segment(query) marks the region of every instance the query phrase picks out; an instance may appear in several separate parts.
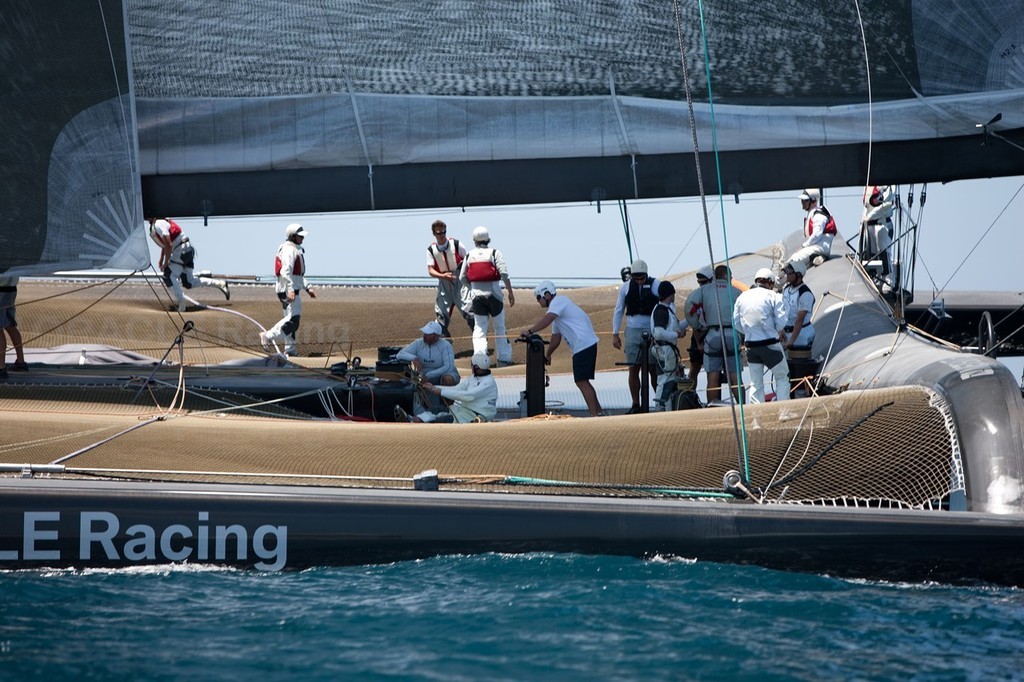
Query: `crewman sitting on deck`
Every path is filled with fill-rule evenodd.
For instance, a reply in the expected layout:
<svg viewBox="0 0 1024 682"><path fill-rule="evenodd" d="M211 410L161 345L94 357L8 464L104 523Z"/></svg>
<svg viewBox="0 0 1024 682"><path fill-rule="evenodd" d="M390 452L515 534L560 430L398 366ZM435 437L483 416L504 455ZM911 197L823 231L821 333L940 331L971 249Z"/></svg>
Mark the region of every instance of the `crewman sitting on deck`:
<svg viewBox="0 0 1024 682"><path fill-rule="evenodd" d="M402 422L466 423L485 421L491 421L496 417L498 390L496 382L489 369L490 363L486 353L475 353L472 357L472 376L462 381L457 386L436 386L430 383L424 383L422 389L454 402L447 411L436 413L424 411L411 416L400 406L395 406L394 411L395 421Z"/></svg>

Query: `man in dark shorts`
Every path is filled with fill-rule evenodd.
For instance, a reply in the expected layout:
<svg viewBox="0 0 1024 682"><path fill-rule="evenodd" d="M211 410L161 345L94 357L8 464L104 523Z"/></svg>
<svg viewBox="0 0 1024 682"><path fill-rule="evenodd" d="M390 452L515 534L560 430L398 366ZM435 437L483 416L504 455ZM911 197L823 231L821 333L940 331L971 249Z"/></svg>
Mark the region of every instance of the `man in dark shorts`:
<svg viewBox="0 0 1024 682"><path fill-rule="evenodd" d="M552 325L552 336L545 354L545 362L550 364L551 356L560 344L563 336L572 351L574 381L582 394L587 405L590 416L602 416L602 410L596 392L591 382L595 377L598 339L589 316L577 305L564 295L558 295L554 284L549 281L543 281L533 290L539 306L548 309L544 316L522 332L521 337L525 339Z"/></svg>

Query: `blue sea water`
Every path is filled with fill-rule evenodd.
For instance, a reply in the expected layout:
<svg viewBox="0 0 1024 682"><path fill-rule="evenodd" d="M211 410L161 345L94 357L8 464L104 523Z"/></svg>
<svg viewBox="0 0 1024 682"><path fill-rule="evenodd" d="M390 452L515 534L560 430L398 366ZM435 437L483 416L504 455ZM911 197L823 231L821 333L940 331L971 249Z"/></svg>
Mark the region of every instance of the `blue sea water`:
<svg viewBox="0 0 1024 682"><path fill-rule="evenodd" d="M703 562L541 554L516 555L448 556L386 565L320 569L272 574L190 566L81 571L63 570L0 572L0 680L352 679L511 680L653 679L864 680L971 680L1024 679L1024 589L854 581Z"/></svg>

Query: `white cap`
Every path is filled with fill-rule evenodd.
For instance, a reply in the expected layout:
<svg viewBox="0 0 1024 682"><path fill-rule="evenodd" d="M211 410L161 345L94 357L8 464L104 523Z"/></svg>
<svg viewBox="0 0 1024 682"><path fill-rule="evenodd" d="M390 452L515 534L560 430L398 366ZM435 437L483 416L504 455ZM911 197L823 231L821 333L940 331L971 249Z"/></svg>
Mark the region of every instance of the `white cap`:
<svg viewBox="0 0 1024 682"><path fill-rule="evenodd" d="M818 202L820 199L820 194L818 190L809 188L804 190L799 196L800 201L811 201Z"/></svg>
<svg viewBox="0 0 1024 682"><path fill-rule="evenodd" d="M632 274L646 274L649 272L647 263L641 259L636 259L631 263L630 269Z"/></svg>
<svg viewBox="0 0 1024 682"><path fill-rule="evenodd" d="M806 266L801 262L790 262L786 264L785 268L790 268L796 273L802 276L806 273Z"/></svg>
<svg viewBox="0 0 1024 682"><path fill-rule="evenodd" d="M484 226L478 226L473 229L472 236L474 242L489 242L490 238L488 229Z"/></svg>
<svg viewBox="0 0 1024 682"><path fill-rule="evenodd" d="M709 265L703 267L696 271L695 276L710 280L714 278L714 268Z"/></svg>
<svg viewBox="0 0 1024 682"><path fill-rule="evenodd" d="M775 277L773 271L767 268L760 268L755 274L755 281L765 279L763 280L767 280L774 281Z"/></svg>
<svg viewBox="0 0 1024 682"><path fill-rule="evenodd" d="M556 287L551 281L545 280L539 283L534 289L534 293L535 297L542 297L544 293L556 294Z"/></svg>
<svg viewBox="0 0 1024 682"><path fill-rule="evenodd" d="M442 334L442 327L439 322L435 321L427 322L427 324L420 328L420 332L424 334L435 334L439 335Z"/></svg>
<svg viewBox="0 0 1024 682"><path fill-rule="evenodd" d="M287 226L285 232L286 237L299 236L303 237L308 234L300 223L292 223Z"/></svg>
<svg viewBox="0 0 1024 682"><path fill-rule="evenodd" d="M488 356L484 352L473 353L471 360L472 365L483 370L489 369L490 363Z"/></svg>

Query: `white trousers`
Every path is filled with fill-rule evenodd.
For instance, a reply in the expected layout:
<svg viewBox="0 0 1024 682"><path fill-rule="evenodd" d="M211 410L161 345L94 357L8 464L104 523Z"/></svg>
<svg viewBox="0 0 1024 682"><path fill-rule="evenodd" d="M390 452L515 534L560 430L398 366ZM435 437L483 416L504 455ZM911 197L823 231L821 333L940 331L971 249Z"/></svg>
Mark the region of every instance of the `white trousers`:
<svg viewBox="0 0 1024 682"><path fill-rule="evenodd" d="M498 362L511 362L512 355L511 344L507 336L505 321L505 312L504 307L499 314L493 317L479 314L474 315L473 347L474 353L487 353L487 335L489 322L493 319L493 329L495 337L496 353Z"/></svg>
<svg viewBox="0 0 1024 682"><path fill-rule="evenodd" d="M789 367L780 344L777 349L782 355L782 360L770 369L773 377L777 401L790 399ZM763 363L751 362L748 355L748 370L751 378L752 390L748 397L751 404L765 403L764 379L766 367Z"/></svg>
<svg viewBox="0 0 1024 682"><path fill-rule="evenodd" d="M294 330L288 333L283 329L292 319L301 315L302 307L302 299L300 294L296 294L294 300L290 302L282 303L284 307L283 317L270 329L266 333L268 339L277 343L284 345L283 352L287 354L293 354L297 352L296 343L296 336Z"/></svg>

